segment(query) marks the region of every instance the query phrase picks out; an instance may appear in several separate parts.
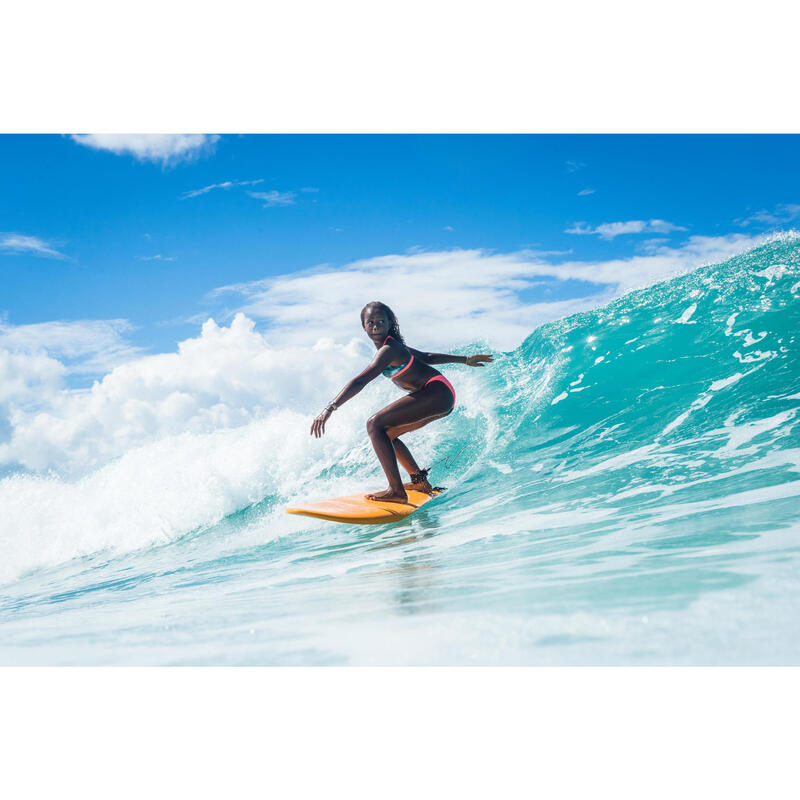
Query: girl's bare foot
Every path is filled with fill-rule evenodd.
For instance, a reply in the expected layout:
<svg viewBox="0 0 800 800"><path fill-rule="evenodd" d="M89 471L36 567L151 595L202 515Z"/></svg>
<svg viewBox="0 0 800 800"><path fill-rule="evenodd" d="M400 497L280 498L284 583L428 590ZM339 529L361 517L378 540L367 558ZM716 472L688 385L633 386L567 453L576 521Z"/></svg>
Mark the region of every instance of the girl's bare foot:
<svg viewBox="0 0 800 800"><path fill-rule="evenodd" d="M367 499L388 502L408 503L408 499L404 490L401 495L390 488L386 490L365 495Z"/></svg>

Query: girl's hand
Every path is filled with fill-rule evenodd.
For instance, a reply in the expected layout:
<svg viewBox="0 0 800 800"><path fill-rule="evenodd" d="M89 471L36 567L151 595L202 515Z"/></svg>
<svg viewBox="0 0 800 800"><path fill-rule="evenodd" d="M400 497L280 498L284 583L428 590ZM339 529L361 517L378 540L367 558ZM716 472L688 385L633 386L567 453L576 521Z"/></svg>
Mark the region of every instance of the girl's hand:
<svg viewBox="0 0 800 800"><path fill-rule="evenodd" d="M317 438L321 437L324 433L325 425L332 412L332 409L326 407L315 419L311 427L311 435L313 435Z"/></svg>
<svg viewBox="0 0 800 800"><path fill-rule="evenodd" d="M490 354L475 354L467 357L466 362L467 365L473 367L484 367L484 363L481 362L490 362L494 360L494 356Z"/></svg>

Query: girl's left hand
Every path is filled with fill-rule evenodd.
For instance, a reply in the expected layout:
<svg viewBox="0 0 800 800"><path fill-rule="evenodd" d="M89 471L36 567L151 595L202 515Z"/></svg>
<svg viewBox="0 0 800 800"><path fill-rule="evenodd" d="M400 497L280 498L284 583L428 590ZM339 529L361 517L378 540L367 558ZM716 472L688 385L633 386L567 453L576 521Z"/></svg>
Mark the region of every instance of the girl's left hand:
<svg viewBox="0 0 800 800"><path fill-rule="evenodd" d="M494 356L490 354L476 354L474 355L467 356L466 363L468 366L475 367L483 367L485 362L493 362Z"/></svg>

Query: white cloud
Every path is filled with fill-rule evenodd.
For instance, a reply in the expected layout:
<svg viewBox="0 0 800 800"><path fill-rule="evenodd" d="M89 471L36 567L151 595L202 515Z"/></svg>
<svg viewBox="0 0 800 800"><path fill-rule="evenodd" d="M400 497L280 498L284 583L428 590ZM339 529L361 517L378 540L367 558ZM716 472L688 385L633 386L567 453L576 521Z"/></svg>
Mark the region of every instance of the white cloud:
<svg viewBox="0 0 800 800"><path fill-rule="evenodd" d="M517 346L537 325L569 313L598 305L630 289L642 286L702 264L719 261L754 244L755 238L739 234L725 237L693 237L677 248L660 247L647 254L604 261L573 261L549 262L546 256L528 251L498 255L479 250L453 250L391 255L357 261L341 267L321 266L299 273L219 288L212 295L217 298L230 294L242 296L235 310L268 322L270 342L312 344L324 335L341 342L361 333L358 315L362 306L373 299L386 301L399 316L402 330L414 340L423 335L426 348L450 348L479 339L503 350ZM530 303L519 296L542 276L591 284L580 296L555 303Z"/></svg>
<svg viewBox="0 0 800 800"><path fill-rule="evenodd" d="M572 227L565 230L565 233L581 235L597 235L604 240L611 240L619 235L645 233L667 233L675 231L686 231L687 228L675 225L667 221L658 219L652 219L648 221L642 220L635 220L606 223L592 227L583 222L575 223Z"/></svg>
<svg viewBox="0 0 800 800"><path fill-rule="evenodd" d="M54 258L66 259L67 257L53 247L47 242L36 237L32 236L15 233L0 233L0 250L10 254L26 254Z"/></svg>
<svg viewBox="0 0 800 800"><path fill-rule="evenodd" d="M675 231L688 231L686 227L679 226L664 220L656 219L651 219L648 224L648 230L657 233L669 233Z"/></svg>
<svg viewBox="0 0 800 800"><path fill-rule="evenodd" d="M553 268L553 274L562 279L572 278L616 285L615 296L630 290L643 287L664 279L672 277L704 264L721 262L758 244L763 238L741 234L730 234L718 237L692 236L684 243L675 247L665 246L655 247L647 254L604 261L583 261L563 262Z"/></svg>
<svg viewBox="0 0 800 800"><path fill-rule="evenodd" d="M800 218L800 204L778 204L771 212L763 209L750 215L750 216L735 221L742 226L747 226L753 223L759 223L769 225L781 225L789 223Z"/></svg>
<svg viewBox="0 0 800 800"><path fill-rule="evenodd" d="M565 229L564 233L579 235L599 235L601 238L612 239L617 235L643 232L646 228L646 222L639 220L631 220L633 221L622 222L606 223L593 228L584 222L577 222L570 228Z"/></svg>
<svg viewBox="0 0 800 800"><path fill-rule="evenodd" d="M141 349L130 345L124 337L134 327L125 319L103 320L51 321L40 323L14 325L0 321L0 351L23 356L56 358L65 359L64 373L87 374L99 374L107 371L120 363L140 355Z"/></svg>
<svg viewBox="0 0 800 800"><path fill-rule="evenodd" d="M255 180L233 181L230 180L219 183L209 185L200 189L188 191L181 195L181 199L187 199L203 195L217 189L227 190L236 187L252 185L256 185L262 183L264 179L253 179Z"/></svg>
<svg viewBox="0 0 800 800"><path fill-rule="evenodd" d="M141 161L154 161L166 164L189 160L211 152L219 139L219 135L199 134L75 134L70 137L77 143L93 149L109 151L118 155L130 155Z"/></svg>
<svg viewBox="0 0 800 800"><path fill-rule="evenodd" d="M578 194L578 196L587 196L593 194L597 190L589 188L588 188L580 190L577 194Z"/></svg>
<svg viewBox="0 0 800 800"><path fill-rule="evenodd" d="M447 225L443 227L443 230L448 232L452 232L454 229L452 226L448 225Z"/></svg>
<svg viewBox="0 0 800 800"><path fill-rule="evenodd" d="M180 342L177 352L141 357L116 367L88 390L59 391L57 366L47 362L26 365L27 386L32 386L34 377L52 384L49 392L39 397L37 408L17 408L12 416L13 428L10 441L0 447L0 463L18 463L34 471L54 467L63 474L78 475L132 449L167 437L185 434L210 434L221 429L243 426L273 410L282 410L290 405L308 414L327 401L331 386L343 383L364 366L369 354L367 343L352 339L348 345L338 345L323 337L314 347L292 346L273 348L265 336L254 331L254 322L238 314L227 329L208 319L198 337Z"/></svg>
<svg viewBox="0 0 800 800"><path fill-rule="evenodd" d="M157 254L150 256L143 256L139 257L139 260L146 261L163 261L168 262L176 260L174 257L168 257L161 254Z"/></svg>
<svg viewBox="0 0 800 800"><path fill-rule="evenodd" d="M536 249L536 244L526 244L528 245L523 245L520 254L531 258L535 257L558 256L568 255L574 253L573 249L563 250L542 250Z"/></svg>
<svg viewBox="0 0 800 800"><path fill-rule="evenodd" d="M22 454L11 453L9 442L4 442L6 432L10 430L12 442L15 434L24 429L27 422L68 398L81 396L82 391L71 391L64 387L69 374L94 375L106 373L122 363L141 355L141 350L126 343L122 335L132 328L125 320L86 320L73 322L49 322L14 326L0 320L0 467L9 462L25 463ZM34 457L41 466L67 457L51 439L42 443L42 448Z"/></svg>
<svg viewBox="0 0 800 800"><path fill-rule="evenodd" d="M575 172L585 167L586 165L585 163L575 160L567 160L565 163L568 172Z"/></svg>
<svg viewBox="0 0 800 800"><path fill-rule="evenodd" d="M63 379L67 371L63 364L42 352L34 353L9 351L0 347L0 406L1 422L8 418L19 408L40 406L44 398L54 396L61 388Z"/></svg>
<svg viewBox="0 0 800 800"><path fill-rule="evenodd" d="M286 206L295 204L296 193L292 192L281 192L277 190L271 190L267 192L258 192L248 191L247 194L254 198L264 202L264 207Z"/></svg>
<svg viewBox="0 0 800 800"><path fill-rule="evenodd" d="M247 195L264 202L264 207L286 206L296 204L296 192L291 191L281 192L277 190L270 190L265 192L257 191L247 191ZM180 199L188 199L203 195L217 189L228 190L232 188L255 185L263 183L263 179L241 181L226 181L210 185L199 189L185 192ZM299 191L307 193L312 193L320 191L313 187L304 187Z"/></svg>
<svg viewBox="0 0 800 800"><path fill-rule="evenodd" d="M668 245L669 239L665 237L656 237L640 241L638 244L639 249L650 253L658 251Z"/></svg>

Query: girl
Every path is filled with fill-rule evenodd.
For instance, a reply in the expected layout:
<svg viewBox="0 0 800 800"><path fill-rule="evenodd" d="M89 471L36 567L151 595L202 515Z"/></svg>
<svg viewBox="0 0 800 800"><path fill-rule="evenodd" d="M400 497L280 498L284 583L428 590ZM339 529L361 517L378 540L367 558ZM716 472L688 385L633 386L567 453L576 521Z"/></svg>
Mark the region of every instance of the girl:
<svg viewBox="0 0 800 800"><path fill-rule="evenodd" d="M326 423L332 412L363 389L365 385L381 374L390 378L409 393L378 412L367 421L367 429L377 456L389 482L387 490L366 495L367 499L391 502L407 503L407 495L398 470L398 459L412 479L409 488L429 493L433 490L426 477L428 471L420 469L406 446L398 437L451 413L455 403L455 393L449 381L430 364L460 363L479 368L493 360L493 355L481 354L462 356L421 352L407 346L399 330L397 318L388 306L378 301L367 304L361 311L362 326L378 351L369 366L349 382L315 419L310 433L318 438L323 435Z"/></svg>

